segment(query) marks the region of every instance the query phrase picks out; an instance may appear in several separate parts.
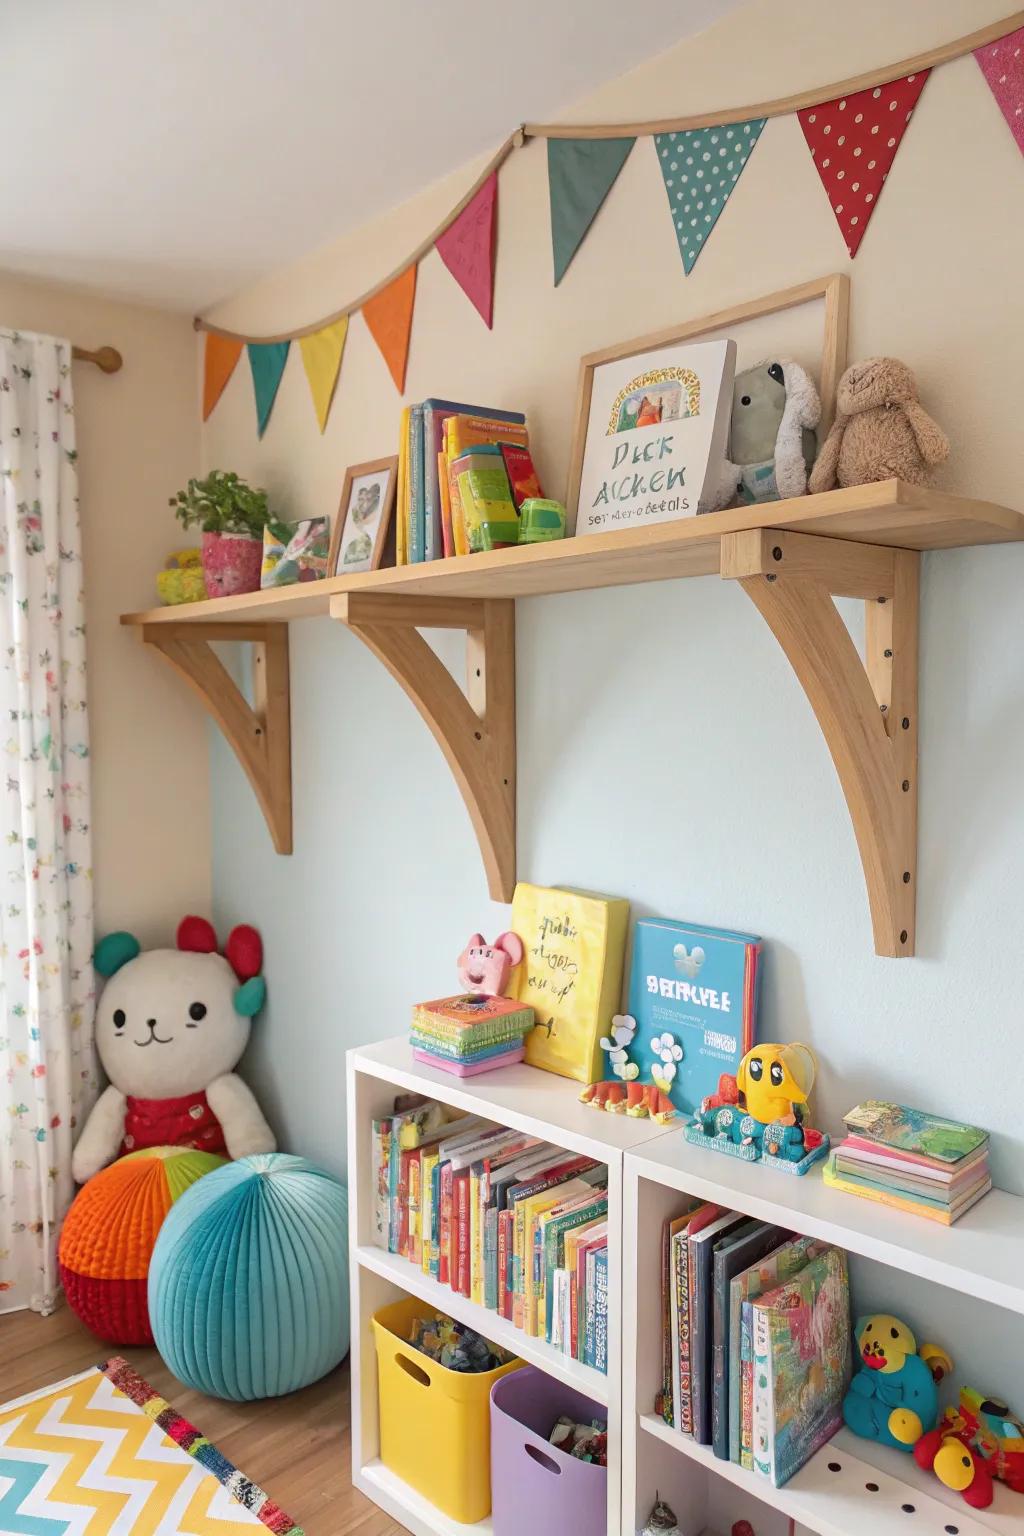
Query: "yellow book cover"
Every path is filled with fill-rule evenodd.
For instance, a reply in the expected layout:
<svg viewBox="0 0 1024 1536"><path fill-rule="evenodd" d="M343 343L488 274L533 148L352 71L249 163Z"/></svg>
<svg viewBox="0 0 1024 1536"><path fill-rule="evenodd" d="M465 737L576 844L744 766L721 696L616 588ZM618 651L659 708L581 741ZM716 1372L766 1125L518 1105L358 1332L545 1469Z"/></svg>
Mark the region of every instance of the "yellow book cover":
<svg viewBox="0 0 1024 1536"><path fill-rule="evenodd" d="M484 416L466 415L455 415L445 419L444 425L447 457L450 463L467 449L481 445L505 442L522 446L529 446L529 434L525 424L505 422Z"/></svg>
<svg viewBox="0 0 1024 1536"><path fill-rule="evenodd" d="M569 888L547 888L519 882L514 891L511 928L523 941L526 955L516 981L518 999L534 1007L537 1023L526 1037L526 1060L531 1064L587 1084L603 1078L603 1055L599 1040L610 1031L611 1019L620 1009L629 908L628 900Z"/></svg>
<svg viewBox="0 0 1024 1536"><path fill-rule="evenodd" d="M451 509L453 536L457 555L467 555L470 551L468 533L458 480L453 463L448 463L449 498Z"/></svg>
<svg viewBox="0 0 1024 1536"><path fill-rule="evenodd" d="M401 415L395 514L396 522L396 566L402 566L408 563L408 444L411 407L404 407Z"/></svg>
<svg viewBox="0 0 1024 1536"><path fill-rule="evenodd" d="M430 1274L433 1245L433 1171L439 1162L439 1152L436 1144L423 1149L420 1160L420 1235L421 1269L424 1274Z"/></svg>
<svg viewBox="0 0 1024 1536"><path fill-rule="evenodd" d="M482 1216L483 1190L490 1183L487 1174L480 1161L471 1165L469 1198L470 1236L470 1300L482 1304L483 1296L483 1222Z"/></svg>
<svg viewBox="0 0 1024 1536"><path fill-rule="evenodd" d="M417 1266L421 1261L420 1216L421 1164L422 1153L416 1150L409 1159L408 1181L408 1260Z"/></svg>

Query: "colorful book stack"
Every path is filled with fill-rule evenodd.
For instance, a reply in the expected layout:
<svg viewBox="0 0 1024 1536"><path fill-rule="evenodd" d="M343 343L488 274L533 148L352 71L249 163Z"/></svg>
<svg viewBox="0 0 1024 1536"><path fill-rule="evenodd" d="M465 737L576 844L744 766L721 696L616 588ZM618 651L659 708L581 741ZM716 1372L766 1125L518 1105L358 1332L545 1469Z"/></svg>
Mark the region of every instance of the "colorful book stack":
<svg viewBox="0 0 1024 1536"><path fill-rule="evenodd" d="M397 564L412 564L517 543L519 536L518 510L525 500L543 496L530 455L524 414L433 399L403 410L399 449L396 550Z"/></svg>
<svg viewBox="0 0 1024 1536"><path fill-rule="evenodd" d="M607 1169L599 1163L518 1132L487 1124L472 1116L450 1119L454 1112L436 1103L406 1108L373 1123L374 1219L371 1237L374 1244L404 1258L453 1291L500 1315L530 1336L543 1339L561 1353L603 1372L607 1372Z"/></svg>
<svg viewBox="0 0 1024 1536"><path fill-rule="evenodd" d="M846 1257L842 1250L694 1199L680 1215L664 1224L662 1246L662 1389L656 1406L668 1423L700 1443L712 1445L716 1456L762 1472L780 1487L841 1424L841 1404L850 1374L850 1325Z"/></svg>
<svg viewBox="0 0 1024 1536"><path fill-rule="evenodd" d="M825 1167L824 1178L828 1185L950 1226L992 1188L988 1159L989 1136L985 1131L904 1106L881 1101L865 1101L843 1117L850 1134L836 1148Z"/></svg>
<svg viewBox="0 0 1024 1536"><path fill-rule="evenodd" d="M525 1054L524 1036L534 1027L535 1018L533 1008L514 999L481 994L464 994L414 1005L411 1032L414 1058L426 1064L465 1077L521 1061Z"/></svg>

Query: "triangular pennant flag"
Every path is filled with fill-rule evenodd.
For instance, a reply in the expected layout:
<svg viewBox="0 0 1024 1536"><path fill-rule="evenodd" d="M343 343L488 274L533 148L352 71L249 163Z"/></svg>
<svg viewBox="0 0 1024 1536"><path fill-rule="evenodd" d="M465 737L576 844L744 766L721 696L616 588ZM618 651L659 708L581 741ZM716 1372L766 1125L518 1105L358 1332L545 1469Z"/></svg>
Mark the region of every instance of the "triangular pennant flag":
<svg viewBox="0 0 1024 1536"><path fill-rule="evenodd" d="M851 257L855 256L914 109L930 71L926 70L800 111L798 117L820 177Z"/></svg>
<svg viewBox="0 0 1024 1536"><path fill-rule="evenodd" d="M492 328L497 198L498 177L493 171L459 216L434 243L443 262L480 314L488 328Z"/></svg>
<svg viewBox="0 0 1024 1536"><path fill-rule="evenodd" d="M270 343L249 343L247 348L253 380L259 437L263 436L272 410L289 351L290 341Z"/></svg>
<svg viewBox="0 0 1024 1536"><path fill-rule="evenodd" d="M555 286L559 284L589 228L620 172L635 142L634 138L586 139L549 138L547 142L551 228Z"/></svg>
<svg viewBox="0 0 1024 1536"><path fill-rule="evenodd" d="M686 273L692 270L763 129L766 119L758 118L743 122L702 129L654 135L654 142L665 185L678 244Z"/></svg>
<svg viewBox="0 0 1024 1536"><path fill-rule="evenodd" d="M242 342L209 331L206 335L204 366L203 421L207 420L218 402L234 370L242 349Z"/></svg>
<svg viewBox="0 0 1024 1536"><path fill-rule="evenodd" d="M414 263L387 286L362 305L362 313L400 393L404 391L405 379L418 267Z"/></svg>
<svg viewBox="0 0 1024 1536"><path fill-rule="evenodd" d="M975 57L1020 150L1024 153L1024 27L975 51Z"/></svg>
<svg viewBox="0 0 1024 1536"><path fill-rule="evenodd" d="M314 334L300 339L300 350L321 432L325 429L337 382L348 328L348 316L344 317Z"/></svg>

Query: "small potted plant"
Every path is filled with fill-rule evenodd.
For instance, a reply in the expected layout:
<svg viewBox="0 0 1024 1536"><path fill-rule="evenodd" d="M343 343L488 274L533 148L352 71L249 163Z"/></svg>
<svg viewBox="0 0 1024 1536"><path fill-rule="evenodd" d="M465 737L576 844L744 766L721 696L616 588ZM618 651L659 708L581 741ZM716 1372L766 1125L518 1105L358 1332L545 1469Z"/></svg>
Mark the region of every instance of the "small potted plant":
<svg viewBox="0 0 1024 1536"><path fill-rule="evenodd" d="M212 598L260 590L264 526L276 524L269 511L267 493L262 489L253 487L233 471L215 470L203 479L193 478L169 503L185 528L199 526L202 531L202 565L207 595Z"/></svg>

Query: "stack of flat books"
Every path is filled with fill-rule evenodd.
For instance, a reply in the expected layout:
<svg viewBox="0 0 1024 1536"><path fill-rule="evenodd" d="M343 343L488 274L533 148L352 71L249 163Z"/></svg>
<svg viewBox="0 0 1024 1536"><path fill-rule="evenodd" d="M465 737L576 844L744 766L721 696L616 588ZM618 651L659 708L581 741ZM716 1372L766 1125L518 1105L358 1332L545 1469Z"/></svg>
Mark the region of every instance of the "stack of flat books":
<svg viewBox="0 0 1024 1536"><path fill-rule="evenodd" d="M414 1057L425 1064L463 1076L470 1076L523 1060L525 1053L525 1036L535 1025L534 1009L513 999L482 994L464 994L414 1005L411 1032Z"/></svg>
<svg viewBox="0 0 1024 1536"><path fill-rule="evenodd" d="M850 1134L838 1145L825 1168L824 1181L832 1186L950 1226L992 1188L988 1159L989 1137L985 1131L896 1104L867 1100L843 1117Z"/></svg>

